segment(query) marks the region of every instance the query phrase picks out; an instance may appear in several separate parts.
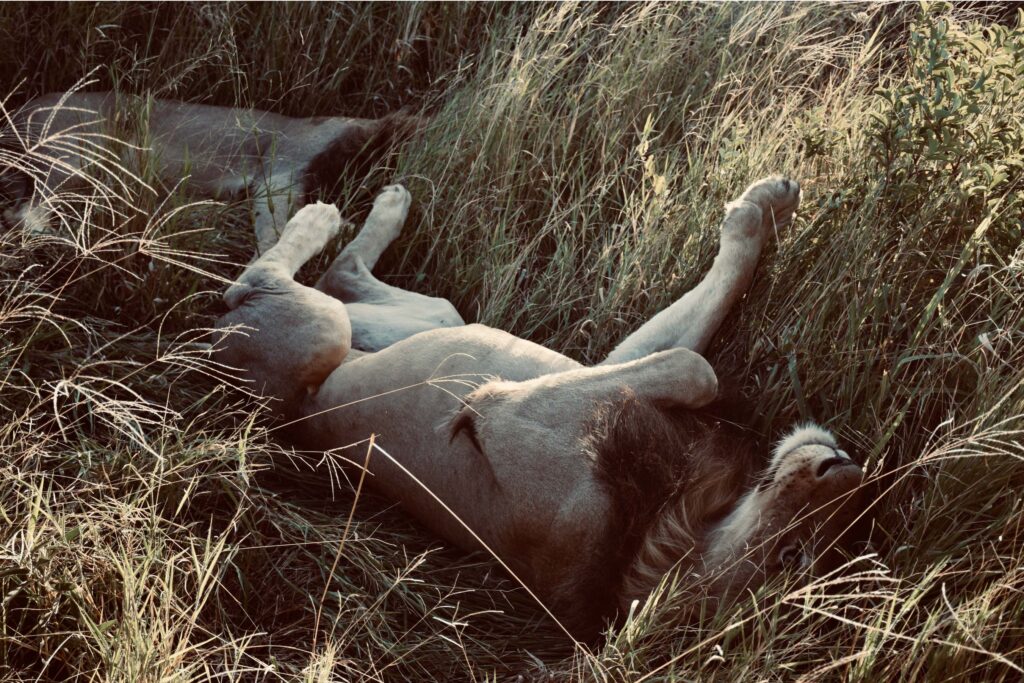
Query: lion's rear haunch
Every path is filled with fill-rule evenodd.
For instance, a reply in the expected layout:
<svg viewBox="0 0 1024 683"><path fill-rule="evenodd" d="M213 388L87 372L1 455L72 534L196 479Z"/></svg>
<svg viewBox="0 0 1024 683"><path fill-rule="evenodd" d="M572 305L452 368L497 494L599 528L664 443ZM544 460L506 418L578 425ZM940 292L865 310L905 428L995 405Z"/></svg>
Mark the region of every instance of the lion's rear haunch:
<svg viewBox="0 0 1024 683"><path fill-rule="evenodd" d="M717 402L700 411L662 408L628 393L595 416L592 445L598 479L607 490L613 505L605 543L594 553L589 572L577 579L573 592L577 598L558 611L568 616L570 629L587 637L596 635L602 626L634 598L642 599L667 571L680 562L695 563L701 554L707 529L726 515L753 480L752 473L759 470L754 441L727 418L735 411L733 403ZM665 514L669 508L679 509L682 514Z"/></svg>

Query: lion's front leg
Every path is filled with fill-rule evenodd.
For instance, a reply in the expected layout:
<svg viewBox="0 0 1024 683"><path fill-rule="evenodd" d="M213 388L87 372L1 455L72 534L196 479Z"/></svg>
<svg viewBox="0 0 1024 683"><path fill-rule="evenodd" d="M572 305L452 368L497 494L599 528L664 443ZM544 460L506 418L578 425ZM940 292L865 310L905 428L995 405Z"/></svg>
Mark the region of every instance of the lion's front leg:
<svg viewBox="0 0 1024 683"><path fill-rule="evenodd" d="M738 198L726 206L726 216L721 229L720 249L708 274L697 286L643 325L613 350L604 363L619 363L671 348L680 347L702 353L734 304L741 298L751 283L762 248L771 234L791 221L800 199L799 183L784 178L770 177L754 183Z"/></svg>

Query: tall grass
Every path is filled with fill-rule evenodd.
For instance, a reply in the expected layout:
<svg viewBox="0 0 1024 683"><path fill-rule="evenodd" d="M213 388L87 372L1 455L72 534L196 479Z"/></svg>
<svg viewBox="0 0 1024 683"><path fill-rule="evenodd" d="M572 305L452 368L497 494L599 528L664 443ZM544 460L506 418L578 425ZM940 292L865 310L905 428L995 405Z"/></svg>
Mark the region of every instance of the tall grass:
<svg viewBox="0 0 1024 683"><path fill-rule="evenodd" d="M60 232L27 240L11 230L0 236L0 515L0 672L10 680L492 680L516 674L570 680L949 679L1018 680L1024 660L1021 499L1024 416L1024 259L1020 157L1024 33L942 7L793 4L579 5L0 5L0 56L8 111L35 94L93 80L89 87L300 114L376 115L404 104L435 113L424 137L406 148L395 172L417 199L407 232L378 269L395 284L449 297L469 319L501 327L586 361L597 361L622 337L698 281L714 253L722 204L763 174L782 172L802 181L805 200L798 221L769 248L751 292L724 326L710 360L743 376L765 444L796 420L817 419L834 428L872 475L873 551L834 577L809 587L775 586L695 625L678 620L686 578L672 576L596 649L575 649L488 559L448 549L338 471L276 441L255 401L225 387L200 345L219 311L218 293L248 257L252 241L244 207L192 202L154 177L145 152L104 141L91 185L66 191ZM334 198L349 216L363 212L353 185ZM0 165L45 165L45 159L3 153Z"/></svg>

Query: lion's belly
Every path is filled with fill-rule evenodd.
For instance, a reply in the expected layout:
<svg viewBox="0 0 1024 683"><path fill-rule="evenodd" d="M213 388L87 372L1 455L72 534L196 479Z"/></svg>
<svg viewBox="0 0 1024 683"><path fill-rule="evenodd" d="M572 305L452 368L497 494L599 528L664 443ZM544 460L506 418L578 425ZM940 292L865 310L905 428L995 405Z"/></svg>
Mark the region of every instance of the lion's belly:
<svg viewBox="0 0 1024 683"><path fill-rule="evenodd" d="M497 378L519 381L581 366L577 362L535 344L478 324L421 333L376 353L363 355L344 364L329 377L307 407L308 424L299 431L299 438L312 447L323 450L347 447L339 453L350 461L363 462L369 437L394 460L378 451L371 454L370 470L376 487L405 506L412 515L444 537L466 548L478 547L472 536L423 487L427 487L490 544L501 546L507 541L500 536L507 526L500 519L510 514L500 501L492 469L465 439L452 439L448 426L455 413L463 407L462 398L482 383ZM505 501L510 506L521 506L524 501Z"/></svg>

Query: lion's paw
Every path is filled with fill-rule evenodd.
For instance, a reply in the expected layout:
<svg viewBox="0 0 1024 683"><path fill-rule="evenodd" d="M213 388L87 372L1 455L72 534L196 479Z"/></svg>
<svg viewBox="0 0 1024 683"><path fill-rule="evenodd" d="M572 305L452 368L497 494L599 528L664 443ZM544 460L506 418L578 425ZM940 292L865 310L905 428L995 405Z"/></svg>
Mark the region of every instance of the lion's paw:
<svg viewBox="0 0 1024 683"><path fill-rule="evenodd" d="M374 209L378 208L403 213L407 212L411 202L411 195L406 188L399 184L384 186L374 201Z"/></svg>
<svg viewBox="0 0 1024 683"><path fill-rule="evenodd" d="M323 245L337 235L342 222L339 211L335 205L318 201L314 204L308 204L300 209L292 218L286 227L286 232L299 231L303 232L309 241Z"/></svg>
<svg viewBox="0 0 1024 683"><path fill-rule="evenodd" d="M795 181L778 176L774 176L759 180L749 186L739 198L731 204L751 204L759 208L762 214L762 224L765 229L780 228L790 223L799 203L801 194L800 185Z"/></svg>

